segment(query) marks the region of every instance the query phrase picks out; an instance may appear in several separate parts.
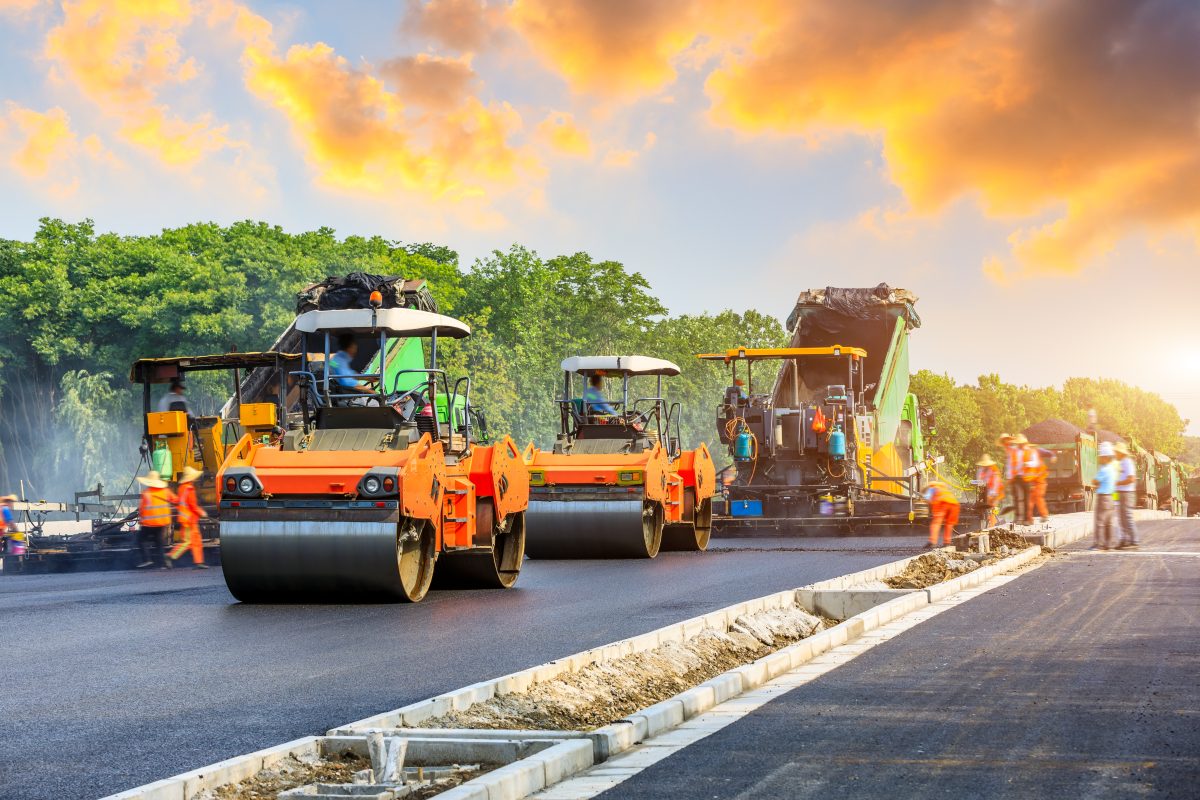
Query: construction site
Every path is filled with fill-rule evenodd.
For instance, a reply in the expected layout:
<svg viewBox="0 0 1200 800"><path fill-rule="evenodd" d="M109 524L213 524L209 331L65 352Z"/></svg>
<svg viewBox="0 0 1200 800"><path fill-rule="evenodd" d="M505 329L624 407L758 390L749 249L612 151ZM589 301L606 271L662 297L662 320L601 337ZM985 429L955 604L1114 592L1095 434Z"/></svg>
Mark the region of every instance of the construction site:
<svg viewBox="0 0 1200 800"><path fill-rule="evenodd" d="M914 291L880 286L801 290L776 348L731 341L682 365L653 353L575 353L560 361L552 412L559 428L544 441L523 442L494 427L476 398L486 375L458 373L452 347L478 332L440 309L424 279L354 273L305 287L289 325L257 351L140 356L128 370L141 399L137 493L82 489L70 498L16 498L0 574L6 689L0 701L8 750L0 759L0 794L6 798L107 797L111 800L309 798L508 798L817 796L881 796L896 784L972 796L1045 796L1099 784L1098 796L1192 796L1200 771L1195 621L1200 479L1184 464L1118 433L1050 418L1005 435L989 457L962 471L940 454L936 415L912 389L908 356L924 328ZM1114 489L1097 489L1116 452L1131 463L1128 497L1142 540L1103 547L1095 523ZM673 384L699 364L725 385L701 404L712 411L710 437L689 442ZM218 414L193 413L184 390L197 373L228 389ZM1131 637L1164 656L1153 663L1115 643ZM1001 483L1045 496L1044 509L996 487ZM169 493L178 510L155 511Z"/></svg>

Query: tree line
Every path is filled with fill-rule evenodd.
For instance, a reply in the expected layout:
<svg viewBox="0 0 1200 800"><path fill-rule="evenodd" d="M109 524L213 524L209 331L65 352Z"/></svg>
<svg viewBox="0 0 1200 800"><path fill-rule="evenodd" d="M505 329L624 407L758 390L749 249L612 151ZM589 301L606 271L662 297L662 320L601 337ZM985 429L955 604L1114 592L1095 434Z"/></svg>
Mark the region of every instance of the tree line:
<svg viewBox="0 0 1200 800"><path fill-rule="evenodd" d="M680 435L685 446L715 441L714 413L729 377L725 366L698 361L694 354L742 345L767 348L787 342L780 320L753 310L673 316L643 276L621 264L580 253L547 258L520 246L495 252L464 268L454 250L437 244L396 242L382 237L338 236L329 227L295 234L262 222L197 223L142 237L96 232L93 223L44 219L30 241L0 240L0 490L12 492L23 479L29 496L59 499L102 480L112 492L122 490L137 467L142 393L127 380L130 365L136 358L266 349L293 318L296 291L325 277L356 271L426 278L441 310L472 325L472 337L444 345L444 367L473 376L473 400L486 411L492 430L548 447L557 431L562 358L580 354L642 353L675 361L684 373L666 384L668 399L681 402ZM937 414L937 442L954 465L966 467L1000 430L1014 430L1050 415L1075 420L1090 402L1116 431L1128 431L1171 455L1181 450L1183 424L1177 412L1157 396L1112 382L1070 379L1062 390L1013 387L987 375L975 386L960 386L944 376L923 372L914 377L914 390ZM188 391L201 413L215 413L232 391L227 376L195 374Z"/></svg>

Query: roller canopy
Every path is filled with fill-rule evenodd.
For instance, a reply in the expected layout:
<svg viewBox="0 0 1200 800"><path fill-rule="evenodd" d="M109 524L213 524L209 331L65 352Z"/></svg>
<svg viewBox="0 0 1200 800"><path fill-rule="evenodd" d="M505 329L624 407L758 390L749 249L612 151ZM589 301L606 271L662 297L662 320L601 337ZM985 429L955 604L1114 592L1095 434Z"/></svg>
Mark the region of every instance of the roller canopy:
<svg viewBox="0 0 1200 800"><path fill-rule="evenodd" d="M463 338L471 335L469 326L454 318L421 310L401 308L383 308L376 310L370 308L320 311L308 311L298 316L295 322L295 329L305 333L331 331L362 332L385 331L398 336L421 337L430 336L435 330L440 337Z"/></svg>
<svg viewBox="0 0 1200 800"><path fill-rule="evenodd" d="M301 359L300 354L268 351L259 353L249 353L235 352L223 354L158 358L145 358L135 361L131 367L130 380L135 383L166 383L185 372L206 370L235 369L249 370L259 367L274 367L281 364L298 363Z"/></svg>
<svg viewBox="0 0 1200 800"><path fill-rule="evenodd" d="M564 371L578 373L604 372L614 374L637 375L679 375L681 371L677 365L663 359L634 355L629 356L579 356L568 358L561 362L561 367Z"/></svg>

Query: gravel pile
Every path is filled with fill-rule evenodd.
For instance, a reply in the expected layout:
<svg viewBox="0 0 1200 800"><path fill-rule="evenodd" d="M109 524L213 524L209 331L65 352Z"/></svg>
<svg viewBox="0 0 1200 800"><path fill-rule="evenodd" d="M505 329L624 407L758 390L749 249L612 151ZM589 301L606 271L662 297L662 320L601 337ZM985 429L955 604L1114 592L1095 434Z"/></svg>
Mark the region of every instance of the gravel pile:
<svg viewBox="0 0 1200 800"><path fill-rule="evenodd" d="M1121 443L1125 443L1126 440L1118 434L1114 432L1106 430L1098 430L1097 433L1098 441L1102 442Z"/></svg>
<svg viewBox="0 0 1200 800"><path fill-rule="evenodd" d="M1026 428L1023 433L1030 441L1036 444L1052 444L1073 442L1082 429L1064 420L1055 418L1050 418Z"/></svg>

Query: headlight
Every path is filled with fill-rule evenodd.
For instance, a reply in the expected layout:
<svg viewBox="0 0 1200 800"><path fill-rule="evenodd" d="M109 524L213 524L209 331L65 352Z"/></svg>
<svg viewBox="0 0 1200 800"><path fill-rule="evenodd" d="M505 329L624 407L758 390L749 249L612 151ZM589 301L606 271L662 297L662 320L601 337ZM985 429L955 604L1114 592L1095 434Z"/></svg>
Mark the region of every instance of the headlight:
<svg viewBox="0 0 1200 800"><path fill-rule="evenodd" d="M238 489L240 493L247 495L254 493L256 486L254 481L249 475L241 478L238 484Z"/></svg>
<svg viewBox="0 0 1200 800"><path fill-rule="evenodd" d="M363 487L367 494L378 494L381 488L381 483L378 477L370 476L364 480Z"/></svg>

